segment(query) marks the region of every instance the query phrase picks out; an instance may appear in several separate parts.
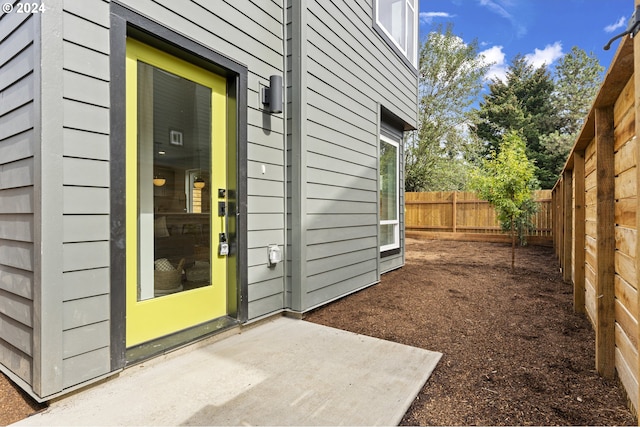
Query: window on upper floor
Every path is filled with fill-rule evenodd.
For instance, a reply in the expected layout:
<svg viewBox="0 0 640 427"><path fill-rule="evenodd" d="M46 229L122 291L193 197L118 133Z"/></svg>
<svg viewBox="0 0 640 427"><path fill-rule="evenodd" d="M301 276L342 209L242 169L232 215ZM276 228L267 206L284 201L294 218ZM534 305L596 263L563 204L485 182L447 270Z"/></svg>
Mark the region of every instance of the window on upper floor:
<svg viewBox="0 0 640 427"><path fill-rule="evenodd" d="M376 27L381 31L383 37L387 38L393 48L407 60L417 70L418 21L418 0L374 0L375 20Z"/></svg>

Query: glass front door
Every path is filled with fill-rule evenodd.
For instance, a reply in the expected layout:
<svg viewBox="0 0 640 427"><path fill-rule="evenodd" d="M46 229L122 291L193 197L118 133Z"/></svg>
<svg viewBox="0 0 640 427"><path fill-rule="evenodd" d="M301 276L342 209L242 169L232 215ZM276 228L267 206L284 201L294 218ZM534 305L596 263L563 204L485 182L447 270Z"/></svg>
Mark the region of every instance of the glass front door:
<svg viewBox="0 0 640 427"><path fill-rule="evenodd" d="M226 231L226 116L226 82L224 78L129 38L127 42L126 78L127 92L127 224L127 346L139 344L226 315L227 274L224 247Z"/></svg>

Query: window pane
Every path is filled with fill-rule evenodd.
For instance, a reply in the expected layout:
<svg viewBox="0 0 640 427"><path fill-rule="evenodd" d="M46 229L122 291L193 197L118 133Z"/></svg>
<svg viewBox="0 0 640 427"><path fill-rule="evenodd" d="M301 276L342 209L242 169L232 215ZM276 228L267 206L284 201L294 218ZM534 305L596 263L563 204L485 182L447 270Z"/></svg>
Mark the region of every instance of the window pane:
<svg viewBox="0 0 640 427"><path fill-rule="evenodd" d="M397 220L398 193L397 170L398 148L394 145L381 140L380 147L380 217L381 221L392 220Z"/></svg>
<svg viewBox="0 0 640 427"><path fill-rule="evenodd" d="M211 206L210 186L211 166L211 89L179 76L138 61L138 160L139 292L139 300L162 296L210 284L210 242Z"/></svg>
<svg viewBox="0 0 640 427"><path fill-rule="evenodd" d="M405 34L406 12L406 0L378 0L378 22L386 29L389 34L399 46L403 52L406 52L406 39Z"/></svg>
<svg viewBox="0 0 640 427"><path fill-rule="evenodd" d="M416 45L417 41L415 25L415 13L412 9L408 9L407 24L407 58L414 64L416 64Z"/></svg>
<svg viewBox="0 0 640 427"><path fill-rule="evenodd" d="M380 246L382 247L390 245L396 245L396 230L397 224L384 224L380 226Z"/></svg>

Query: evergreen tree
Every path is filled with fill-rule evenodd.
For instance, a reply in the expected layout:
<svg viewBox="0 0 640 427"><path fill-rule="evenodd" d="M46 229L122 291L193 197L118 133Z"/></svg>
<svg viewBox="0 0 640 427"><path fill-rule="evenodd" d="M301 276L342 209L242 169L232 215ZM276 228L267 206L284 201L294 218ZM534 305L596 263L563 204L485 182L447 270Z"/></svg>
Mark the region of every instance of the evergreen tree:
<svg viewBox="0 0 640 427"><path fill-rule="evenodd" d="M541 143L548 155L552 160L553 170L556 176L561 172L567 157L582 127L583 123L601 84L603 68L595 55L587 53L578 47L574 46L569 53L562 57L556 65L554 75L555 89L552 94L551 100L558 112L561 126L555 131L542 137Z"/></svg>
<svg viewBox="0 0 640 427"><path fill-rule="evenodd" d="M587 114L600 85L603 68L593 54L589 55L576 46L555 65L553 78L545 66L534 68L522 55L516 56L509 68L505 81L493 80L489 86L489 93L484 99L476 113L476 121L473 132L484 145L484 153L487 157L493 151L500 151L501 137L510 130L519 130L527 142L527 155L536 164L536 175L543 188L550 188L554 185Z"/></svg>
<svg viewBox="0 0 640 427"><path fill-rule="evenodd" d="M499 153L504 135L512 131L519 131L526 142L526 154L535 164L536 175L543 188L550 188L555 184L556 176L553 158L547 150L542 147L541 138L557 130L561 126L557 106L550 100L554 90L554 83L545 65L535 69L523 56L519 55L514 58L507 72L505 81L494 79L489 85L489 92L485 97L476 113L476 122L472 132L485 144L485 155L489 156L493 151Z"/></svg>

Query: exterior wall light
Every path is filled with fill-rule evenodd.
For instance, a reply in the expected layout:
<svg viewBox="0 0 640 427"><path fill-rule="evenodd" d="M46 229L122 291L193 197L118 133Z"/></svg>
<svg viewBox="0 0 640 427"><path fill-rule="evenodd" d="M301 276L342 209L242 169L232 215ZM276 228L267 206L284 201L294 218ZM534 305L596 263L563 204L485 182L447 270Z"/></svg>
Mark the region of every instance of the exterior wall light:
<svg viewBox="0 0 640 427"><path fill-rule="evenodd" d="M262 104L267 111L272 114L277 114L282 112L283 89L282 84L282 76L278 75L271 75L269 79L269 87L262 88Z"/></svg>

